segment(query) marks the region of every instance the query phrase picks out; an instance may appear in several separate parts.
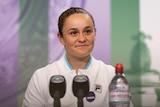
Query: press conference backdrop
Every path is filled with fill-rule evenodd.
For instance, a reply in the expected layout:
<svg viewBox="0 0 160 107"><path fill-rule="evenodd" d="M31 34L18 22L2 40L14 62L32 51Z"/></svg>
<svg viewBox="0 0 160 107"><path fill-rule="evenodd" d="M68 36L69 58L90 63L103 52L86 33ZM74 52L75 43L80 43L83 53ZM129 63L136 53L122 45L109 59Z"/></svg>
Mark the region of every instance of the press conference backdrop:
<svg viewBox="0 0 160 107"><path fill-rule="evenodd" d="M0 107L21 107L23 97L28 83L34 71L39 68L60 58L64 53L64 47L59 44L57 37L57 19L61 12L66 9L73 6L83 7L93 14L95 21L97 30L95 47L92 53L96 58L104 61L105 63L114 65L119 62L124 64L126 76L131 86L133 104L137 107L160 107L159 102L160 104L160 66L158 66L160 62L160 41L160 13L160 0L133 0L129 1L125 0L54 0L1 0L0 3Z"/></svg>

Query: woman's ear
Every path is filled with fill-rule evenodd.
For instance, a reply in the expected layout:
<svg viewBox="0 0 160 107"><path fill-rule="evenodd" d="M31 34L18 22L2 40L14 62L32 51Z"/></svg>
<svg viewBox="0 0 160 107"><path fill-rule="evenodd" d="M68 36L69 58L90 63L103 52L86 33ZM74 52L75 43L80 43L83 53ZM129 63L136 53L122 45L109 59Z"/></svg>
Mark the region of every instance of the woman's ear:
<svg viewBox="0 0 160 107"><path fill-rule="evenodd" d="M58 31L57 35L59 40L62 45L64 45L64 42L63 37Z"/></svg>

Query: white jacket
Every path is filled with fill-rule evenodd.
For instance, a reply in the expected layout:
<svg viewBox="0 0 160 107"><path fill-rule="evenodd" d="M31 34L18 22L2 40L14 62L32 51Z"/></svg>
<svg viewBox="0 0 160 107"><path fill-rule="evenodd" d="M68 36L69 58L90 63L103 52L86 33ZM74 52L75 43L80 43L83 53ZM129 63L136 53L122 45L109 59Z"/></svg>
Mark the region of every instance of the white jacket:
<svg viewBox="0 0 160 107"><path fill-rule="evenodd" d="M61 107L78 107L77 104L77 99L73 94L72 90L72 86L73 78L77 75L75 69L74 71L65 56L63 56L60 60L46 66L37 70L33 75L30 81L26 90L25 96L24 98L22 107L53 107L53 99L50 95L49 90L49 86L50 78L54 75L62 75L65 77L66 83L66 92L63 98L60 99L61 103ZM115 70L113 66L107 65L101 61L91 57L89 62L85 69L79 69L78 71L78 75L79 75L83 74L88 76L90 84L90 96L88 96L88 101L85 97L83 100L84 104L84 107L109 107L108 104L108 90L109 84L114 76L115 74Z"/></svg>

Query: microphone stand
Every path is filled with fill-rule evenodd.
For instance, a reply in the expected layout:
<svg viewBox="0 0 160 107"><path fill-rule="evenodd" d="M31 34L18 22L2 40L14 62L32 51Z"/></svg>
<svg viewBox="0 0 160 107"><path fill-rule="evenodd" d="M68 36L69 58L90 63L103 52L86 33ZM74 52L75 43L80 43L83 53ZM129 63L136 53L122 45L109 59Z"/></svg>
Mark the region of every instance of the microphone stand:
<svg viewBox="0 0 160 107"><path fill-rule="evenodd" d="M78 100L77 104L78 102L78 107L83 107L84 106L83 101L84 94L83 90L79 90L77 96L78 96Z"/></svg>
<svg viewBox="0 0 160 107"><path fill-rule="evenodd" d="M54 102L53 107L61 107L60 98L59 94L61 93L59 91L55 91L54 98Z"/></svg>

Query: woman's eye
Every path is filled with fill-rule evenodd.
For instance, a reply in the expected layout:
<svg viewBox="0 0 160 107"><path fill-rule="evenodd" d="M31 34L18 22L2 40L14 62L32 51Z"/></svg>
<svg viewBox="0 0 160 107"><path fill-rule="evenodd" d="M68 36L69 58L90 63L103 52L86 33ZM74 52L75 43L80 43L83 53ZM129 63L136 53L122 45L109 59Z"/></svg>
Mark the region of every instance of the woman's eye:
<svg viewBox="0 0 160 107"><path fill-rule="evenodd" d="M76 31L74 31L69 33L72 35L75 35L79 32Z"/></svg>
<svg viewBox="0 0 160 107"><path fill-rule="evenodd" d="M87 29L86 31L85 29L85 34L91 34L92 32L92 30L91 29Z"/></svg>

